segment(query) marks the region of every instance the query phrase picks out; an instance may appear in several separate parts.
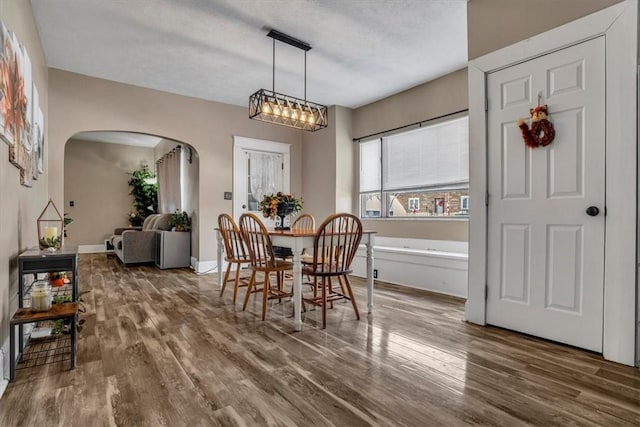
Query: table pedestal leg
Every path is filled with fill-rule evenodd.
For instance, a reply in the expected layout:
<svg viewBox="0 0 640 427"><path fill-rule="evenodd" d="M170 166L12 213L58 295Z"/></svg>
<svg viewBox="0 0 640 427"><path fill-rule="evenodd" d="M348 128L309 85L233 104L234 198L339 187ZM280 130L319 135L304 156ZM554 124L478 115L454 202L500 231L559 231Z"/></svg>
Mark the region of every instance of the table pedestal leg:
<svg viewBox="0 0 640 427"><path fill-rule="evenodd" d="M15 329L14 325L10 325L10 351L9 358L10 374L9 381L12 382L15 380L15 371L16 365L15 367L16 362L15 357Z"/></svg>
<svg viewBox="0 0 640 427"><path fill-rule="evenodd" d="M373 276L374 264L373 254L374 238L372 234L367 241L366 246L366 257L367 279L367 303L368 313L372 313L373 309L373 292L374 280Z"/></svg>
<svg viewBox="0 0 640 427"><path fill-rule="evenodd" d="M216 230L217 246L217 271L219 290L221 290L223 285L223 245L222 236L219 230ZM236 273L237 274L240 272Z"/></svg>
<svg viewBox="0 0 640 427"><path fill-rule="evenodd" d="M302 299L302 279L301 256L302 251L300 239L295 239L293 251L293 290L294 312L294 331L301 331L302 327L301 315Z"/></svg>

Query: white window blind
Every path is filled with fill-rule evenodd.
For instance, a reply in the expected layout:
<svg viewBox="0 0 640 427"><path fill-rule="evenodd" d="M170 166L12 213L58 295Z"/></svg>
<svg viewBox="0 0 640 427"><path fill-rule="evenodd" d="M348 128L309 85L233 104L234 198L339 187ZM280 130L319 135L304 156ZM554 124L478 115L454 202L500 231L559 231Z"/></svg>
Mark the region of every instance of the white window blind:
<svg viewBox="0 0 640 427"><path fill-rule="evenodd" d="M381 188L381 176L380 139L366 142L360 144L360 192L364 192L379 191Z"/></svg>
<svg viewBox="0 0 640 427"><path fill-rule="evenodd" d="M383 138L382 143L383 174L382 179L382 190L387 191L394 191L430 187L444 187L469 182L468 116L442 123L425 127L412 131ZM373 181L373 173L379 174L379 170L362 170L361 160L361 184L365 173L369 183ZM364 158L364 146L361 152Z"/></svg>

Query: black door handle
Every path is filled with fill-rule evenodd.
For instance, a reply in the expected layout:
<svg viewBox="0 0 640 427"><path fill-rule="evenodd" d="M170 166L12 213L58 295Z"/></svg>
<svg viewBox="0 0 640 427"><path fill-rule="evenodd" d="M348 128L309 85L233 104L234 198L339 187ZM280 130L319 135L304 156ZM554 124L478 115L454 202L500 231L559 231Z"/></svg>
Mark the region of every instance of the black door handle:
<svg viewBox="0 0 640 427"><path fill-rule="evenodd" d="M242 209L246 209L247 206L244 204L242 205Z"/></svg>
<svg viewBox="0 0 640 427"><path fill-rule="evenodd" d="M591 206L586 209L586 214L590 216L597 216L599 213L599 208L595 206Z"/></svg>

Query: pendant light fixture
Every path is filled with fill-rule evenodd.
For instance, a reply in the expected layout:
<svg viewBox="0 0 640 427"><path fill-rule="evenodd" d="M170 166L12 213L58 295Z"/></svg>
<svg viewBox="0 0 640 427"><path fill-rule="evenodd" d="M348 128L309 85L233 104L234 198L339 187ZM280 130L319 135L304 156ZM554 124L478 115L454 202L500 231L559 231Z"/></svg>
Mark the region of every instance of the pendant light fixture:
<svg viewBox="0 0 640 427"><path fill-rule="evenodd" d="M273 38L273 63L272 90L260 89L249 97L249 118L282 125L309 131L315 131L327 127L328 123L328 115L326 106L311 102L306 99L306 54L312 48L309 44L272 29L266 36ZM305 51L304 82L304 100L295 97L275 92L275 44L277 40Z"/></svg>

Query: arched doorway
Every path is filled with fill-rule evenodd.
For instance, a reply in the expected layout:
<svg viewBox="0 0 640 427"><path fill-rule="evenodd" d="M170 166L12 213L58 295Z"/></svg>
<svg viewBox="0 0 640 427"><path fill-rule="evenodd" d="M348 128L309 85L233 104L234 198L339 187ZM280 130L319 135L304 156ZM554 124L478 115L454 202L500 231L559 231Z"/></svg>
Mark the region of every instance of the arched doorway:
<svg viewBox="0 0 640 427"><path fill-rule="evenodd" d="M180 184L183 188L181 200L175 207L188 213L192 220L192 254L197 254L198 242L198 210L199 164L197 151L187 143L156 135L122 131L85 131L74 134L66 143L64 153L64 212L75 221L67 229L67 244L78 245L82 252L98 252L106 249L105 242L117 227L127 227L133 208L133 200L128 183L134 171L146 167L155 175L156 169L156 161L178 147L182 154L183 161L180 175Z"/></svg>

